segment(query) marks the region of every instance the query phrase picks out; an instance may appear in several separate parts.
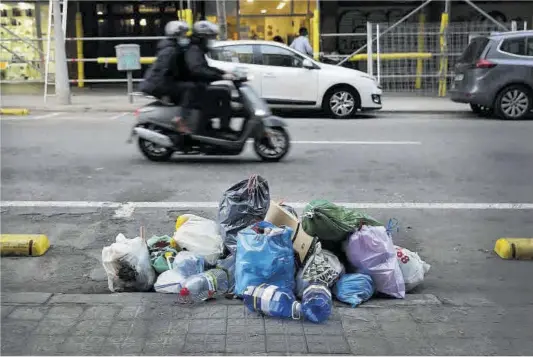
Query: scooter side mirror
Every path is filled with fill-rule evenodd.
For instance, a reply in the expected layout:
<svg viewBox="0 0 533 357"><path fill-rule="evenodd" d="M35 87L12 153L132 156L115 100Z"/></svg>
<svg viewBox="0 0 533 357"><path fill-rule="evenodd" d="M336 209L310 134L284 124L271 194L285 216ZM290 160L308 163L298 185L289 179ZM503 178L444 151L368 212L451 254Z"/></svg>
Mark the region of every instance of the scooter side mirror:
<svg viewBox="0 0 533 357"><path fill-rule="evenodd" d="M315 67L313 63L308 59L304 59L302 63L302 66L305 68L310 69L314 69Z"/></svg>

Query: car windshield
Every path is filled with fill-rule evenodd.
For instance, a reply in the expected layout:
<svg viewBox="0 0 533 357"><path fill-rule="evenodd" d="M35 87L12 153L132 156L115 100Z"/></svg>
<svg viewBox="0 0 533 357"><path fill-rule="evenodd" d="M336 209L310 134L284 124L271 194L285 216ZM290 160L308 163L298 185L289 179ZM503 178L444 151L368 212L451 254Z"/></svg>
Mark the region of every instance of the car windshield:
<svg viewBox="0 0 533 357"><path fill-rule="evenodd" d="M487 37L478 37L473 39L463 53L458 62L461 63L472 63L479 59L489 40Z"/></svg>

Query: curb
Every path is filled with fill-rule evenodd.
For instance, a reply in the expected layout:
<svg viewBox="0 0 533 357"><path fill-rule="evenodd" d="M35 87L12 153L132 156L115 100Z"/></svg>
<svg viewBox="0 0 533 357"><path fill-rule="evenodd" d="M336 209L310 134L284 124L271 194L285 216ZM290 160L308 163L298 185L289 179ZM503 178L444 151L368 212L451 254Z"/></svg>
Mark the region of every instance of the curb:
<svg viewBox="0 0 533 357"><path fill-rule="evenodd" d="M0 108L0 114L5 115L28 115L30 111L28 108Z"/></svg>
<svg viewBox="0 0 533 357"><path fill-rule="evenodd" d="M136 305L140 304L173 305L177 303L176 294L145 293L120 293L98 294L82 294L38 293L35 292L31 293L5 293L1 295L1 300L3 305L38 305L49 304L47 305L98 304L106 305L110 304L127 305L132 304ZM433 294L408 294L405 299L372 299L357 308L404 308L424 306L439 306L443 303ZM242 301L236 299L232 300L221 298L211 302L206 302L206 305L233 306L238 306L242 305ZM346 308L351 309L349 305L341 303L336 301L334 306L340 308Z"/></svg>
<svg viewBox="0 0 533 357"><path fill-rule="evenodd" d="M37 107L29 109L33 111L44 112L57 112L74 113L107 112L119 113L124 112L134 112L139 107L147 103L139 103L138 106L113 108L76 107L68 108L41 108ZM358 116L379 116L380 113L393 114L434 115L467 114L471 114L472 112L468 110L414 110L403 109L399 110L383 110L368 112L359 112ZM316 119L325 119L321 117Z"/></svg>

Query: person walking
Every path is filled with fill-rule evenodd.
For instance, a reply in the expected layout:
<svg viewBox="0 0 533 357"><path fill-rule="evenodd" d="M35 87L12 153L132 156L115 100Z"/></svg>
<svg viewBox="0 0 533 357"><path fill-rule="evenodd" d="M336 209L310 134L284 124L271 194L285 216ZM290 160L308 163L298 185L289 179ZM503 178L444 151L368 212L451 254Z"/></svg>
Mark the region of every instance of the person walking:
<svg viewBox="0 0 533 357"><path fill-rule="evenodd" d="M299 36L295 39L294 40L290 46L292 48L298 51L311 57L313 57L313 50L310 44L308 37L308 32L307 28L303 27L299 29Z"/></svg>

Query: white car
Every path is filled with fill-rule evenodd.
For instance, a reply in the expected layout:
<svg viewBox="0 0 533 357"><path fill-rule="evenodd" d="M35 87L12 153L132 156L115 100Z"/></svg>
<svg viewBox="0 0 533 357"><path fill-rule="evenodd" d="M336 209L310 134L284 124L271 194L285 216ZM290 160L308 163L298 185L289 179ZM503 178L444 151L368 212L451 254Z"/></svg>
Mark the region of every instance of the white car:
<svg viewBox="0 0 533 357"><path fill-rule="evenodd" d="M233 71L236 67L245 69L251 76L250 84L258 94L274 108L307 109L322 109L334 118L346 118L354 116L358 111L378 110L382 108L381 99L382 91L375 79L363 72L339 66L320 63L283 44L269 41L245 40L238 41L218 41L208 56L208 61L211 65L226 71Z"/></svg>

